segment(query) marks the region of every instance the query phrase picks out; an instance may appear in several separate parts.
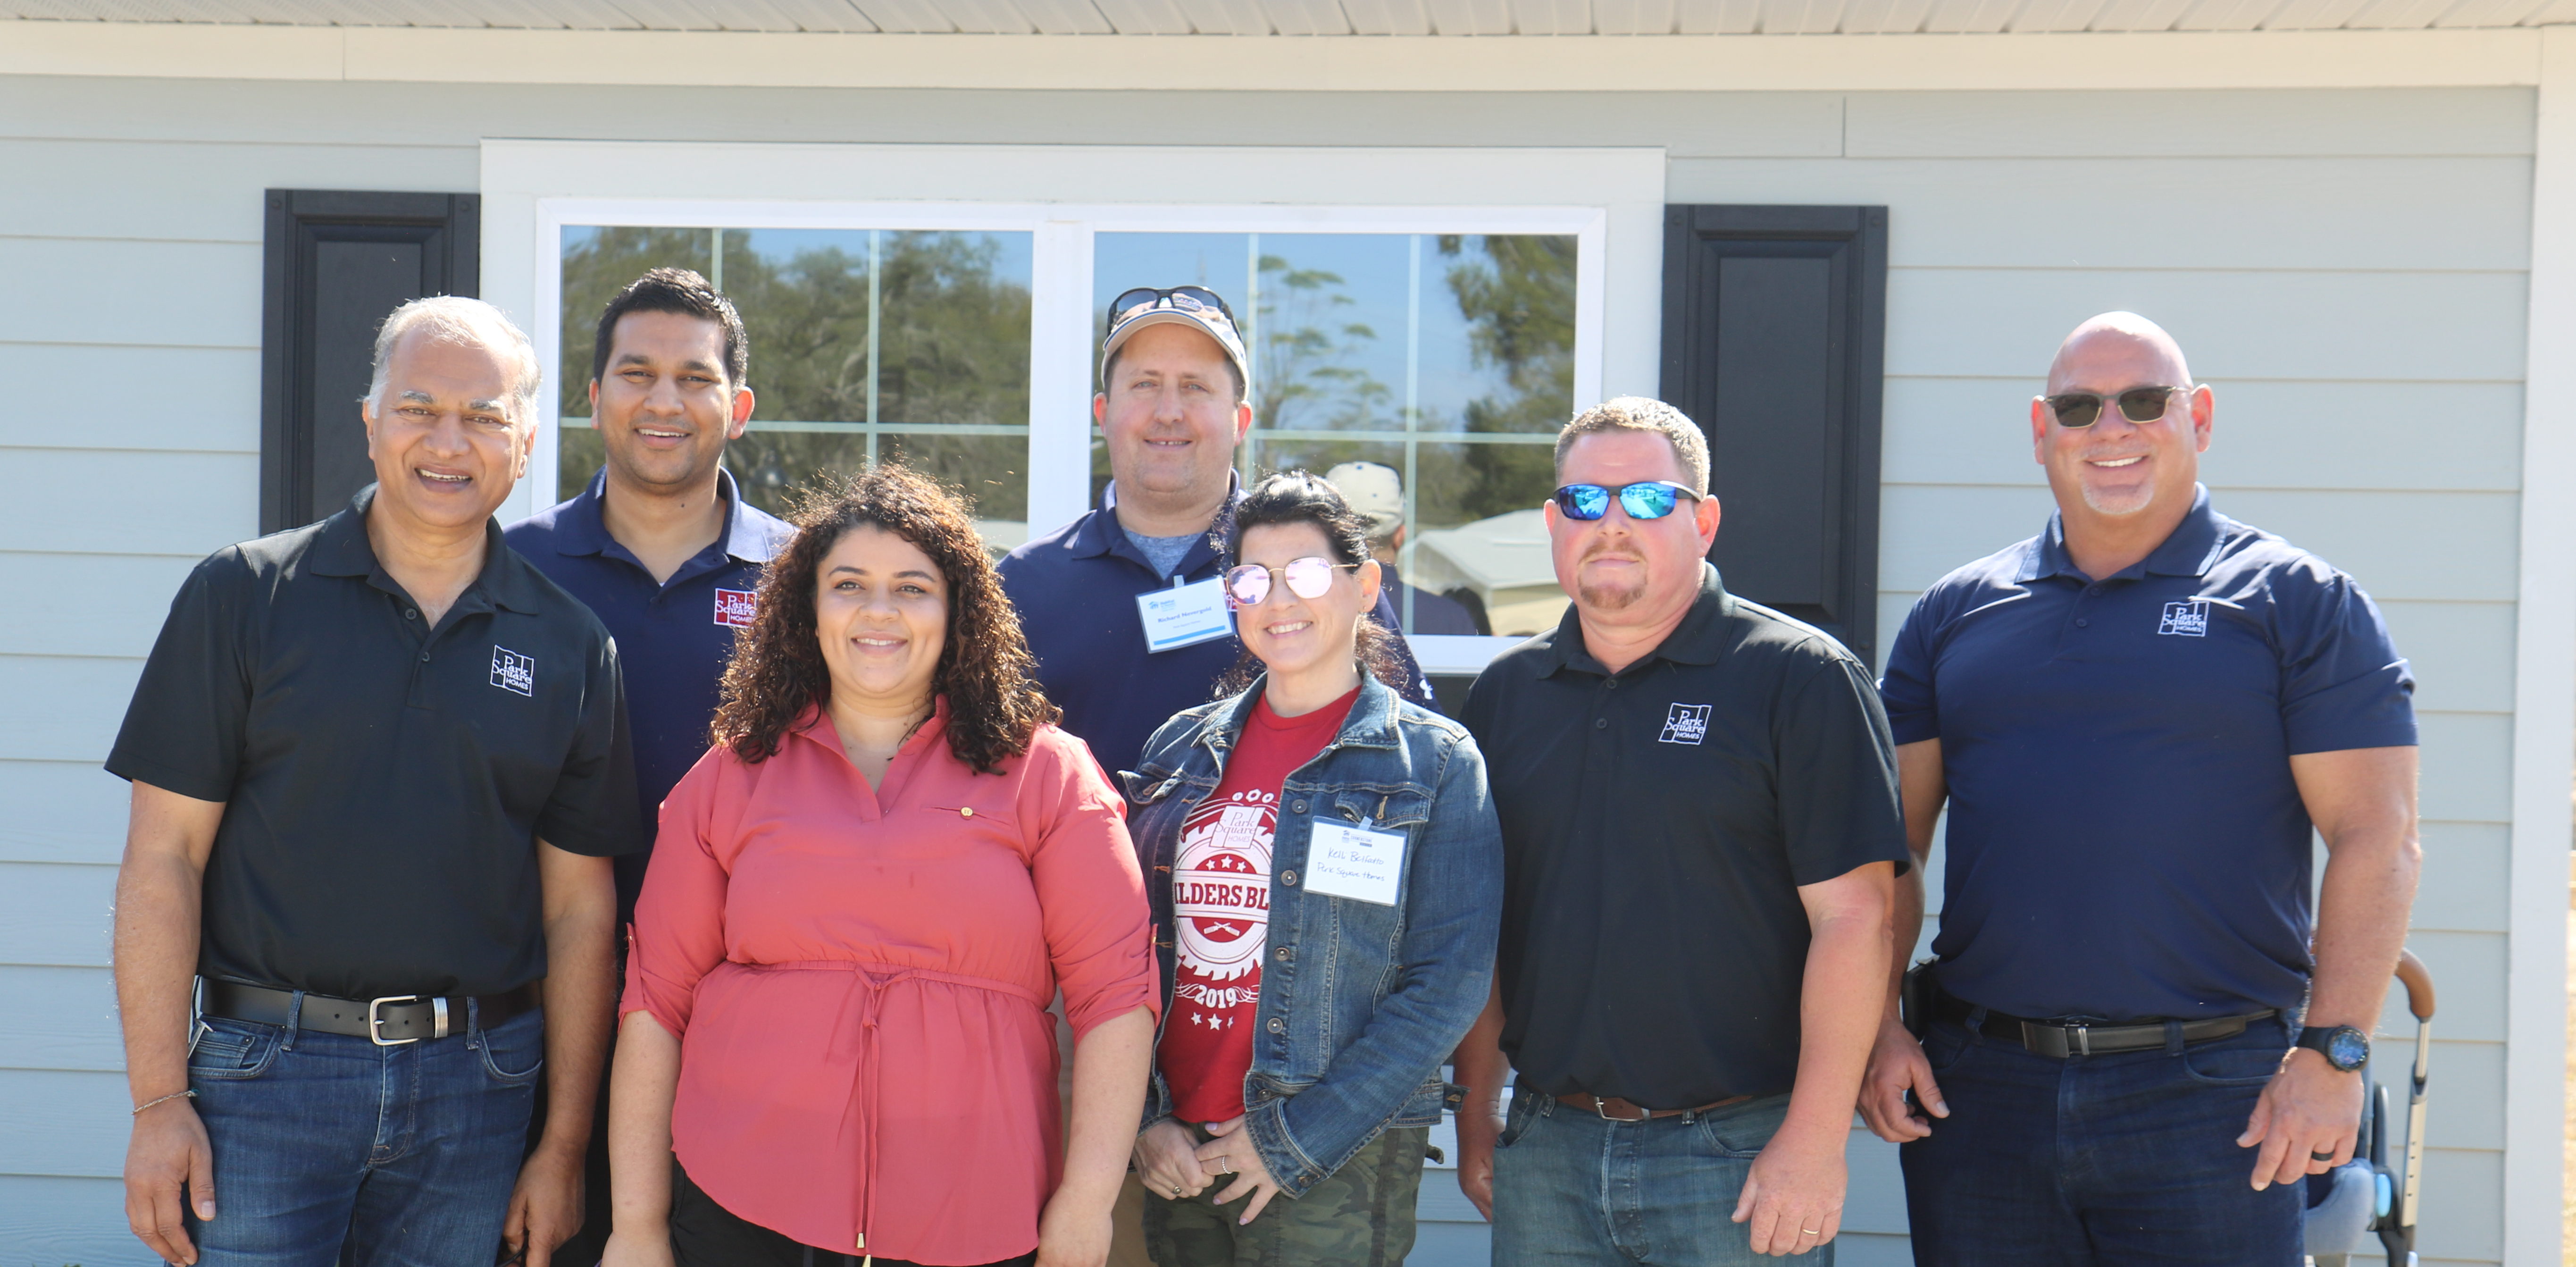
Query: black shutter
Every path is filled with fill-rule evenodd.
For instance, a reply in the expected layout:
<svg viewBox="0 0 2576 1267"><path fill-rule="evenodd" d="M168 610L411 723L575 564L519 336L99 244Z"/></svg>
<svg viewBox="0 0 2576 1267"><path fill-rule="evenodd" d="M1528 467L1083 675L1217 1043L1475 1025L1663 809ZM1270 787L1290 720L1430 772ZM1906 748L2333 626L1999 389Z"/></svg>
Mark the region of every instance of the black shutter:
<svg viewBox="0 0 2576 1267"><path fill-rule="evenodd" d="M262 398L261 532L299 527L329 515L373 479L358 405L370 382L373 339L384 318L406 300L438 294L476 296L479 289L479 195L270 189L266 215Z"/></svg>
<svg viewBox="0 0 2576 1267"><path fill-rule="evenodd" d="M1712 485L1724 511L1712 555L1730 591L1821 627L1874 666L1887 213L1884 207L1678 205L1668 207L1664 283L1662 396L1701 424L1712 448Z"/></svg>

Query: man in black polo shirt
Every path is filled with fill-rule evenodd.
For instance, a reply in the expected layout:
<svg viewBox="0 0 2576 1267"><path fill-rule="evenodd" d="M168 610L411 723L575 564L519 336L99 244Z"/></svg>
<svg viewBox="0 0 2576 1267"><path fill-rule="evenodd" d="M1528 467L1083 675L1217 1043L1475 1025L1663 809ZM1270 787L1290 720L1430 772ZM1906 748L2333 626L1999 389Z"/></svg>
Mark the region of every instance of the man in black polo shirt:
<svg viewBox="0 0 2576 1267"><path fill-rule="evenodd" d="M1824 633L1728 594L1705 557L1720 526L1704 437L1680 412L1658 401L1621 397L1577 416L1556 443L1557 493L1545 510L1557 576L1574 601L1558 628L1501 656L1476 680L1463 718L1487 757L1504 834L1507 878L1495 1000L1457 1055L1470 1100L1459 1114L1462 1188L1494 1221L1495 1263L1740 1265L1759 1255L1812 1253L1829 1262L1843 1202L1848 1124L1893 956L1887 918L1904 847L1891 742L1865 667ZM1507 1123L1497 1113L1506 1057L1519 1076Z"/></svg>
<svg viewBox="0 0 2576 1267"><path fill-rule="evenodd" d="M2404 937L2418 866L2412 678L2368 595L2317 556L2216 513L2196 471L2212 429L2213 401L2166 332L2132 313L2092 318L2066 339L2031 410L2032 441L2059 508L2042 533L1949 574L1922 596L1893 645L1882 690L1898 741L1910 844L1923 857L1948 801L1946 895L1915 1038L1889 1014L1874 1051L1861 1109L1875 1132L1902 1144L1915 1256L1923 1264L2142 1263L2293 1266L2301 1261L2302 1178L2350 1160L2363 1102L2361 1063ZM1919 878L1900 887L1896 932L1910 947L1924 911ZM2331 855L2311 922L2312 827Z"/></svg>
<svg viewBox="0 0 2576 1267"><path fill-rule="evenodd" d="M636 809L614 646L595 617L505 546L491 515L526 469L539 371L527 337L480 301L437 297L404 305L382 327L364 419L378 482L320 524L226 548L200 564L176 597L106 766L133 783L132 817L115 912L116 975L135 1112L126 1170L128 1220L138 1237L168 1262L302 1267L401 1263L488 1267L505 1243L538 1265L581 1219L581 1160L611 1012L612 854L633 847ZM542 1067L554 1109L543 1142L522 1161L530 1102Z"/></svg>

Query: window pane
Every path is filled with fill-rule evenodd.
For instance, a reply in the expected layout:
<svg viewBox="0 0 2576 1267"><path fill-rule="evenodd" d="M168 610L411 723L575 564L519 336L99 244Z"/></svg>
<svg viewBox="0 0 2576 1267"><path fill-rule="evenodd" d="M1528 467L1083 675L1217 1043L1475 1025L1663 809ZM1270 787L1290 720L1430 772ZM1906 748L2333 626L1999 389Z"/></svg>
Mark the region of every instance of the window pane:
<svg viewBox="0 0 2576 1267"><path fill-rule="evenodd" d="M1553 483L1549 445L1571 411L1577 239L1554 235L1214 234L1103 233L1095 236L1095 321L1104 325L1107 302L1133 286L1206 285L1225 297L1241 321L1253 359L1254 433L1237 458L1245 473L1303 467L1321 472L1344 461L1376 461L1397 471L1405 486L1408 547L1398 556L1407 580L1485 608L1498 635L1550 628L1563 605L1541 543L1531 563L1525 537ZM1105 448L1094 438L1094 498L1109 476Z"/></svg>
<svg viewBox="0 0 2576 1267"><path fill-rule="evenodd" d="M856 471L873 458L902 458L971 496L991 542L1025 538L1031 258L1030 234L824 230L574 227L564 230L559 496L577 494L601 462L600 438L589 427L587 394L597 315L616 291L652 266L695 268L735 300L753 350L749 379L758 399L751 432L728 447L726 459L752 502L778 514L817 472Z"/></svg>

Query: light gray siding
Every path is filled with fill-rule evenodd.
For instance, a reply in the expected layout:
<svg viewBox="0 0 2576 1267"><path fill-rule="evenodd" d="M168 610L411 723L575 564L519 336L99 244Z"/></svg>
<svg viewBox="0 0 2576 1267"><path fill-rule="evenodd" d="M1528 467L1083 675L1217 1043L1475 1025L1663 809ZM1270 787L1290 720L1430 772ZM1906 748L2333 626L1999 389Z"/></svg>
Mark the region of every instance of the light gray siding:
<svg viewBox="0 0 2576 1267"><path fill-rule="evenodd" d="M1892 208L1881 616L1882 645L1923 585L2040 527L2049 503L2028 449L2026 405L2058 337L2086 314L2129 306L2173 328L2220 399L2208 477L2224 510L2321 551L2379 598L2422 683L2427 868L2414 942L2444 986L2423 1239L2428 1261L2493 1262L2500 1254L2505 889L2524 310L2533 102L2527 90L1878 93L1255 94L581 88L0 78L0 267L15 301L0 311L0 375L22 394L0 417L0 588L36 617L0 623L0 1006L29 1021L0 1036L0 1257L98 1266L151 1261L123 1230L118 1175L126 1106L107 970L108 907L123 830L124 786L97 770L172 590L199 556L256 530L262 189L276 187L473 191L482 137L970 142L1664 146L1673 202L1882 203ZM1904 1262L1903 1207L1893 1151L1856 1131L1846 1264ZM1420 1261L1482 1261L1482 1234L1445 1171L1427 1175Z"/></svg>

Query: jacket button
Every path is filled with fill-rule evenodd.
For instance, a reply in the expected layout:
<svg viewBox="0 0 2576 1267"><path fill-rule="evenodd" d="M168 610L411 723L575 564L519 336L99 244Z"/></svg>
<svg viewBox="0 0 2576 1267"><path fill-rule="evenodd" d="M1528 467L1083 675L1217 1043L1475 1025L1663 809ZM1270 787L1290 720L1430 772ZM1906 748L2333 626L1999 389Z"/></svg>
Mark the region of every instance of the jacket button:
<svg viewBox="0 0 2576 1267"><path fill-rule="evenodd" d="M1307 812L1307 802L1301 800L1293 803L1291 807L1292 812L1301 814Z"/></svg>
<svg viewBox="0 0 2576 1267"><path fill-rule="evenodd" d="M1283 1018L1273 1016L1268 1023L1267 1029L1274 1034L1284 1033L1286 1026Z"/></svg>
<svg viewBox="0 0 2576 1267"><path fill-rule="evenodd" d="M1279 879L1283 885L1293 887L1297 882L1297 873L1293 869L1281 871Z"/></svg>
<svg viewBox="0 0 2576 1267"><path fill-rule="evenodd" d="M1294 962L1294 947L1282 946L1274 949L1274 958L1280 962L1285 963Z"/></svg>

